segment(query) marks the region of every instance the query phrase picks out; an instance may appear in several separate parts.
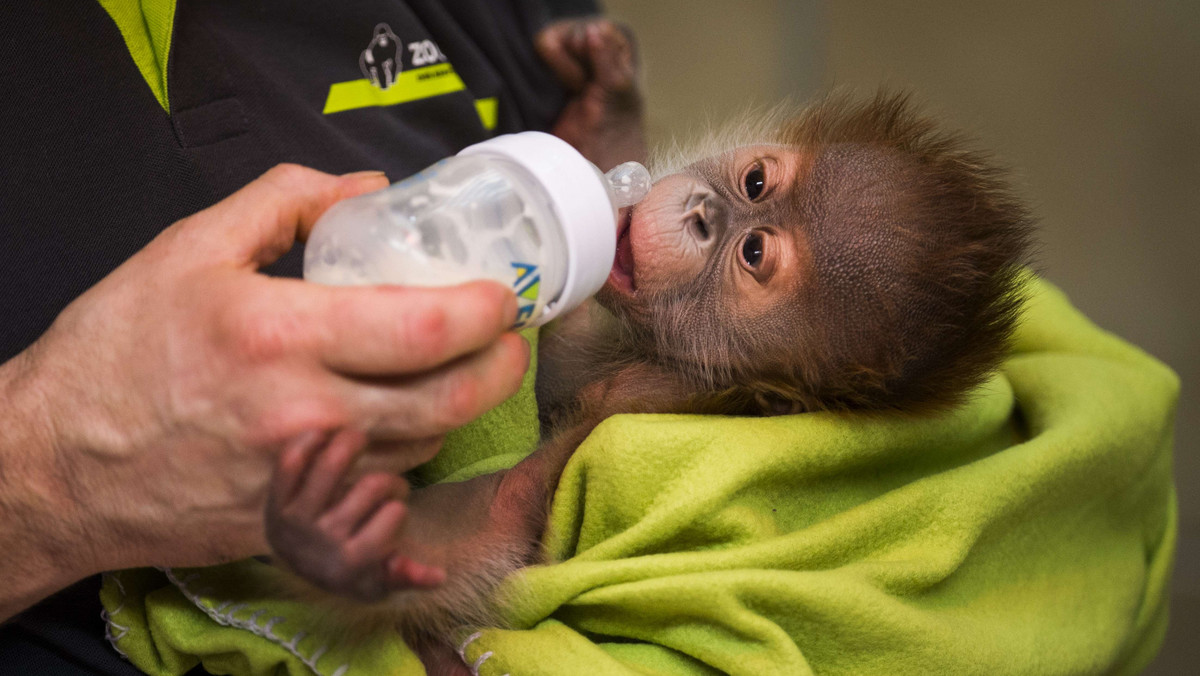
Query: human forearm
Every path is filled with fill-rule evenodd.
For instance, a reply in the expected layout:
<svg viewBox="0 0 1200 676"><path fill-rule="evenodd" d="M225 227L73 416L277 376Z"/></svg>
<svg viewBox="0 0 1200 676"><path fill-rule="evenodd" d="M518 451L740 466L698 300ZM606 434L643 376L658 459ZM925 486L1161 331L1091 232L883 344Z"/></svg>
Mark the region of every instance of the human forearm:
<svg viewBox="0 0 1200 676"><path fill-rule="evenodd" d="M93 554L87 529L80 521L80 505L59 458L54 429L43 392L37 382L31 353L25 352L0 366L0 399L4 402L0 415L0 577L6 582L0 589L0 621L5 620L53 592L94 571Z"/></svg>

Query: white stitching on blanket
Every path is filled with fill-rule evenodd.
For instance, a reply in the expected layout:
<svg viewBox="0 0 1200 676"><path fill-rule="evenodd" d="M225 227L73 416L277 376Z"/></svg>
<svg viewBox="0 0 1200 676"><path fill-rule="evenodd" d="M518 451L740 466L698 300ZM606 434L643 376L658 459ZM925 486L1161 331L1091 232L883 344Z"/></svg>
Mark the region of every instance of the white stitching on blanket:
<svg viewBox="0 0 1200 676"><path fill-rule="evenodd" d="M292 638L292 639L283 645L290 651L295 651L298 643L300 641L308 635L306 631L298 631Z"/></svg>
<svg viewBox="0 0 1200 676"><path fill-rule="evenodd" d="M111 579L116 585L121 597L119 605L111 613L103 607L100 615L105 624L105 637L115 651L124 659L129 659L126 653L118 646L118 642L125 637L129 630L128 626L120 625L113 620L113 616L120 612L124 609L126 592L123 585L115 573L103 573L104 579Z"/></svg>
<svg viewBox="0 0 1200 676"><path fill-rule="evenodd" d="M484 633L477 631L466 638L456 651L465 665L468 660L466 654L466 650L470 644L479 639ZM473 665L469 667L473 676L479 676L479 670L483 663L489 659L494 655L494 651L487 651L478 658ZM502 676L511 676L507 673Z"/></svg>
<svg viewBox="0 0 1200 676"><path fill-rule="evenodd" d="M113 572L104 573L104 577L113 580L117 587L123 599L127 594L127 593L124 587L117 574ZM123 602L121 603L122 607L123 607Z"/></svg>
<svg viewBox="0 0 1200 676"><path fill-rule="evenodd" d="M479 669L486 661L492 657L494 653L491 651L487 651L478 657L474 663L470 668L473 676L479 676Z"/></svg>
<svg viewBox="0 0 1200 676"><path fill-rule="evenodd" d="M482 636L482 632L477 631L469 636L457 649L457 653L465 664L467 660L465 652L469 645Z"/></svg>
<svg viewBox="0 0 1200 676"><path fill-rule="evenodd" d="M173 584L194 604L218 624L244 629L268 639L287 650L309 668L316 676L325 676L316 666L318 660L328 652L330 644L321 644L306 659L300 652L298 645L309 633L305 631L298 631L288 642L274 633L274 626L287 620L285 616L273 616L261 627L256 621L268 610L259 608L244 620L237 619L232 615L250 606L244 603L232 605L229 600L217 605L215 600L212 605L206 605L198 594L189 589L188 583L198 578L196 574L189 575L185 580L180 580L169 567L162 570ZM349 664L342 664L329 676L344 676L349 668Z"/></svg>

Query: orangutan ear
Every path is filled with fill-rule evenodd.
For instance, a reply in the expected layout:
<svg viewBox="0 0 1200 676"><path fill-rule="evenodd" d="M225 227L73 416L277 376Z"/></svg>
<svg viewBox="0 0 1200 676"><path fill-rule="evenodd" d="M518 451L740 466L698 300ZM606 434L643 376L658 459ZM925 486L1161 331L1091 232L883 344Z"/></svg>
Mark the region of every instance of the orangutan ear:
<svg viewBox="0 0 1200 676"><path fill-rule="evenodd" d="M800 413L805 410L801 402L783 397L778 394L772 393L759 392L755 396L755 401L761 414L767 416L787 415Z"/></svg>

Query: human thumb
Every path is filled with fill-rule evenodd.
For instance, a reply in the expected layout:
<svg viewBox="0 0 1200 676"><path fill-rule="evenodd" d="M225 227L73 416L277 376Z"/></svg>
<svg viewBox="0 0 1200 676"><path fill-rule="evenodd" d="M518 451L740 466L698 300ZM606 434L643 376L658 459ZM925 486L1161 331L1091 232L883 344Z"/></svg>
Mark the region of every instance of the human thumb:
<svg viewBox="0 0 1200 676"><path fill-rule="evenodd" d="M388 186L388 179L382 171L368 171L336 176L298 165L282 164L274 167L257 179L215 205L187 219L186 227L193 230L199 248L222 261L256 269L274 262L291 248L297 239L305 239L318 218L337 201Z"/></svg>

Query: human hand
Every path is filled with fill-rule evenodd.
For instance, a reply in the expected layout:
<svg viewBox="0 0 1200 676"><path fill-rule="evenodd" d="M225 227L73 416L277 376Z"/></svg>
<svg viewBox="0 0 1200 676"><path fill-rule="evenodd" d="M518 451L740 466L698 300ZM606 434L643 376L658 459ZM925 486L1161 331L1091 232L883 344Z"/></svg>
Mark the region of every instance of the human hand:
<svg viewBox="0 0 1200 676"><path fill-rule="evenodd" d="M515 319L515 299L502 285L481 282L443 289L388 287L329 287L256 274L306 235L319 215L337 200L388 185L380 172L336 177L297 166L278 166L225 200L175 224L67 308L40 339L6 368L20 374L20 389L49 449L47 482L68 497L46 526L81 573L139 565L207 565L268 551L261 518L275 453L287 442L314 431L357 428L389 452L395 472L415 466L435 454L442 434L475 418L516 391L528 361L528 345L517 335L505 332Z"/></svg>
<svg viewBox="0 0 1200 676"><path fill-rule="evenodd" d="M570 143L604 172L625 161L645 161L646 151L643 123L643 102L637 83L638 61L632 32L625 26L600 17L557 21L544 28L535 38L535 46L540 56L556 75L571 96L551 131Z"/></svg>

